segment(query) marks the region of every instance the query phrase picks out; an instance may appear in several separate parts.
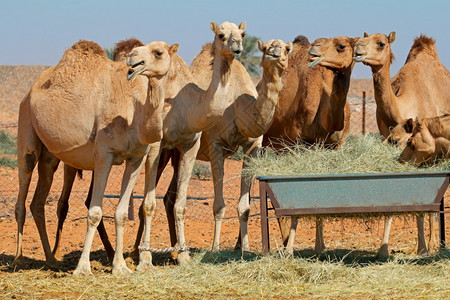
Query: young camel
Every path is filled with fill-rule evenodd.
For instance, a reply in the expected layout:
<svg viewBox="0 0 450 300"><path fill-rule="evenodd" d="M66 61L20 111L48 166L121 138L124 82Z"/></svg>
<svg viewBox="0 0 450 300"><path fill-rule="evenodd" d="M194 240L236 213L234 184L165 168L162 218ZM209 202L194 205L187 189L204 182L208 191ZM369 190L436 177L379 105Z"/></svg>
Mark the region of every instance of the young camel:
<svg viewBox="0 0 450 300"><path fill-rule="evenodd" d="M410 118L417 118L433 117L450 113L450 77L448 71L439 60L434 39L422 35L415 39L404 65L391 81L390 74L390 65L394 57L390 47L396 38L396 32L391 32L388 36L378 33L370 35L364 32L364 37L359 39L355 45L355 60L371 67L373 76L375 99L377 107L376 113L378 128L383 137L389 137L389 129L401 124L403 120ZM428 253L423 230L424 216L420 214L417 218L418 230L418 243L417 254L423 254ZM385 229L382 244L378 252L378 256L389 256L388 243L390 229L392 222L392 216L385 220Z"/></svg>
<svg viewBox="0 0 450 300"><path fill-rule="evenodd" d="M188 184L200 144L201 131L211 129L220 119L230 102L239 96L238 92L241 82L234 80L236 73L234 58L242 53L242 39L246 25L244 21L238 26L232 23L224 22L220 26L211 21L210 28L215 34L214 45L216 54L213 65L213 76L208 88L204 91L193 84L193 80L186 82L177 95L170 99L166 99L163 114L164 116L162 149L172 149L176 147L179 153L178 172L175 168L176 183L172 182L171 187L176 190L175 202L165 208L169 216L169 223L175 223L171 228L171 237L176 235L176 239L172 238L172 245L176 240L181 251L178 256L177 261L181 264L189 260L189 253L186 245L184 231L184 216L186 208L186 196ZM136 243L139 243L140 233L143 235L139 260L138 270L145 270L151 267L151 252L146 250L150 243L150 231L151 219L155 209L156 201L154 193L153 195L145 195L141 211L143 212L143 231L139 230ZM158 163L157 157L151 160L152 156L148 155L151 162L147 165L151 172L146 172L146 177L152 178L157 176L165 166L167 160L162 160L157 171ZM146 55L141 47L133 49L129 56L129 64L137 64Z"/></svg>
<svg viewBox="0 0 450 300"><path fill-rule="evenodd" d="M408 140L407 145L404 149L399 158L399 162L407 162L419 165L432 164L442 159L450 158L450 115L440 116L442 117L428 118L417 120L412 136Z"/></svg>
<svg viewBox="0 0 450 300"><path fill-rule="evenodd" d="M121 274L131 272L126 266L123 256L123 232L130 195L147 153L159 151L159 143L162 137L162 120L161 116L164 93L160 86L170 65L171 57L178 49L178 44L170 46L162 42L153 42L149 47L154 55L137 67L150 78L149 89L140 78L128 82L125 77L127 69L123 64L109 61L100 46L92 42L80 41L67 50L58 64L42 73L33 85L30 92L21 103L19 115L18 157L20 190L16 206L16 219L18 223L18 241L16 260L20 260L22 256L23 227L25 219L25 201L33 169L38 162L39 180L31 206L46 254L51 253L45 228L44 206L55 168L60 160L77 169L95 171L91 206L88 212L87 229L83 250L74 275L91 275L89 256L95 230L102 217L102 199L109 172L113 164L120 164L126 160L126 167L122 183L121 196L115 215L116 229L116 250L113 261L113 274ZM155 189L154 185L146 187L151 191ZM50 99L53 105L48 105Z"/></svg>
<svg viewBox="0 0 450 300"><path fill-rule="evenodd" d="M73 184L78 170L64 163L64 179L62 192L58 201L57 212L57 217L58 221L54 247L52 251L55 259L59 259L60 255L59 251L63 227L69 208L69 199ZM113 55L113 60L117 62L122 62L125 64L128 53L134 48L139 46L143 46L142 42L134 38L120 41L115 45ZM107 254L108 260L112 263L114 256L114 251L109 240L103 221L102 219L97 227L98 232ZM85 202L86 207L89 209L92 195L93 181L93 175L92 177L89 192ZM166 89L167 84L165 84L164 89ZM81 170L79 170L80 176L81 178ZM167 83L168 79L164 82Z"/></svg>
<svg viewBox="0 0 450 300"><path fill-rule="evenodd" d="M317 39L310 45L306 37L298 36L294 41L294 47L289 59L289 66L283 74L283 79L286 83L280 94L280 99L276 108L273 122L263 139L263 146L268 146L278 151L300 139L308 143L323 143L328 146L337 147L344 142L350 128L350 108L346 100L350 82L350 78L354 63L352 59L353 55L354 39L346 37L324 38ZM292 218L290 234L288 232L284 218L280 220L280 225L287 252L293 252L293 242L298 218ZM323 221L319 217L316 222L316 235L315 250L318 254L326 248L323 239ZM288 243L288 234L291 238Z"/></svg>

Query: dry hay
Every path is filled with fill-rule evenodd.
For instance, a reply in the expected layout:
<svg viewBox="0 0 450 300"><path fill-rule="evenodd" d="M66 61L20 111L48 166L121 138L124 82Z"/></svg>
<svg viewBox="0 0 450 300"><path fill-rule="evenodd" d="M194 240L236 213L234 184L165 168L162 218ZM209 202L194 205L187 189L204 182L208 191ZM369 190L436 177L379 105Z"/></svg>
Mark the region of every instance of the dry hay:
<svg viewBox="0 0 450 300"><path fill-rule="evenodd" d="M410 164L400 164L397 160L401 152L398 148L388 144L383 144L379 134L368 134L361 136L349 136L343 146L337 150L332 150L327 148L320 144L309 146L302 143L298 143L293 146L284 148L283 153L278 155L269 149L262 152L255 158L249 158L249 165L244 171L252 175L261 176L296 175L350 174L365 173L413 172L414 171L425 171L450 170L450 160L445 160L435 165L420 167L420 168Z"/></svg>
<svg viewBox="0 0 450 300"><path fill-rule="evenodd" d="M160 266L145 274L136 274L125 277L117 277L102 271L94 271L95 277L87 278L77 278L68 273L43 270L22 271L9 273L0 271L0 290L4 298L66 298L70 299L145 298L171 299L176 298L198 299L199 297L218 298L285 298L299 297L340 298L399 298L403 299L420 298L448 298L450 291L448 285L450 278L450 253L447 249L437 255L423 258L397 257L390 261L380 264L367 258L362 258L360 253L349 251L342 252L336 251L327 256L315 257L307 254L295 253L296 260L278 253L264 257L256 254L228 250L214 253L202 251L193 253L191 263L180 267Z"/></svg>

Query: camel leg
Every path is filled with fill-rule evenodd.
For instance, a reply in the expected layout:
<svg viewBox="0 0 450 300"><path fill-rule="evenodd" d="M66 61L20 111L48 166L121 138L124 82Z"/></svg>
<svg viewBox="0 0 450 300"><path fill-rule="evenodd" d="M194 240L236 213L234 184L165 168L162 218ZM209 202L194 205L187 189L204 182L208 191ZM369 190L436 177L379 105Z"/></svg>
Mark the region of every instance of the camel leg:
<svg viewBox="0 0 450 300"><path fill-rule="evenodd" d="M289 236L288 241L286 247L286 252L287 254L292 256L293 254L293 246L295 238L296 230L299 218L297 217L299 216L292 216L291 219L291 224Z"/></svg>
<svg viewBox="0 0 450 300"><path fill-rule="evenodd" d="M428 255L428 251L425 240L424 227L424 214L418 214L416 218L417 218L418 241L417 255Z"/></svg>
<svg viewBox="0 0 450 300"><path fill-rule="evenodd" d="M240 224L240 232L242 251L250 251L248 236L248 220L250 212L250 193L251 185L255 177L256 176L246 176L241 173L241 185L240 198L238 203L237 210L238 215ZM256 146L250 151L249 156L251 157L255 157L260 149L260 148ZM248 166L247 159L248 158L244 158L243 163L242 170Z"/></svg>
<svg viewBox="0 0 450 300"><path fill-rule="evenodd" d="M115 212L116 245L115 250L112 273L115 275L122 275L132 273L132 272L127 266L123 254L123 242L124 228L128 215L128 209L130 198L138 176L146 160L146 156L145 156L133 161L127 160L121 187L121 194L119 202ZM149 147L152 148L157 147L159 152L159 141L156 146L153 144ZM144 228L144 234L145 232L145 226Z"/></svg>
<svg viewBox="0 0 450 300"><path fill-rule="evenodd" d="M83 276L92 275L90 264L90 252L92 245L95 231L102 218L102 201L108 178L114 159L112 156L105 153L97 152L97 155L95 163L94 182L92 196L92 200L88 211L87 224L87 229L85 237L84 244L81 256L77 266L73 274L76 276Z"/></svg>
<svg viewBox="0 0 450 300"><path fill-rule="evenodd" d="M17 224L17 244L16 255L14 260L14 264L21 264L23 261L23 230L25 222L26 212L25 204L27 197L33 171L41 154L42 144L35 133L31 123L31 119L24 103L29 102L29 93L20 106L17 145L18 174L19 178L19 191L17 201L15 207L15 216Z"/></svg>
<svg viewBox="0 0 450 300"><path fill-rule="evenodd" d="M144 201L139 208L139 214L138 212L139 220L139 224L135 241L135 243L131 252L130 256L134 261L138 261L140 253L139 251L139 247L141 240L144 228ZM163 149L160 155L157 173L156 180L156 185L157 185L162 174L167 164L171 157L172 150ZM149 183L150 178L148 173L149 169L148 162L146 162L145 177L145 187L147 187Z"/></svg>
<svg viewBox="0 0 450 300"><path fill-rule="evenodd" d="M324 251L326 247L325 246L323 234L323 219L320 217L316 217L316 230L315 247L314 251L318 254L323 252Z"/></svg>
<svg viewBox="0 0 450 300"><path fill-rule="evenodd" d="M98 233L105 248L106 253L108 258L108 260L111 264L113 262L114 254L114 250L108 237L104 223L102 219L98 225L97 228ZM88 194L85 201L85 206L89 209L92 198L93 185L94 181L94 171L92 171L92 177Z"/></svg>
<svg viewBox="0 0 450 300"><path fill-rule="evenodd" d="M176 201L177 189L177 184L179 175L180 163L180 153L177 149L173 149L172 163L173 167L173 176L168 189L164 198L164 204L168 221L169 230L171 245L173 247L176 245L177 241L175 222L174 209L174 205Z"/></svg>
<svg viewBox="0 0 450 300"><path fill-rule="evenodd" d="M46 264L52 267L58 267L59 263L55 258L51 250L48 238L45 221L45 203L51 187L54 173L56 170L60 161L44 148L42 150L38 165L38 169L39 177L35 193L32 201L30 205L30 208L38 230L46 258Z"/></svg>
<svg viewBox="0 0 450 300"><path fill-rule="evenodd" d="M214 194L213 211L215 223L214 228L214 236L213 240L212 251L218 251L220 242L220 236L222 221L225 214L225 205L223 197L223 188L224 166L224 158L221 146L210 145L211 148L215 147L215 150L210 152L211 168L212 173L214 188Z"/></svg>
<svg viewBox="0 0 450 300"><path fill-rule="evenodd" d="M58 201L57 212L58 223L57 228L55 241L53 250L52 252L56 259L60 259L60 244L63 226L65 220L67 216L69 205L69 199L70 195L76 175L78 170L64 163L64 178L63 189L60 197Z"/></svg>
<svg viewBox="0 0 450 300"><path fill-rule="evenodd" d="M379 258L384 258L389 256L389 250L388 246L389 240L389 236L393 219L392 215L387 217L385 219L384 232L383 236L382 243L378 251L377 256Z"/></svg>
<svg viewBox="0 0 450 300"><path fill-rule="evenodd" d="M428 218L429 224L429 231L428 250L433 253L438 246L435 229L435 215L434 213L430 213L429 215L428 213L429 220Z"/></svg>
<svg viewBox="0 0 450 300"><path fill-rule="evenodd" d="M160 153L160 149L159 145L152 145L147 157L145 164L145 182L146 182L143 202L142 204L144 216L144 228L142 238L142 246L149 247L150 243L151 223L156 207L156 178L158 170L158 162ZM146 271L152 268L152 253L149 251L140 251L139 264L137 267L137 271L141 272Z"/></svg>
<svg viewBox="0 0 450 300"><path fill-rule="evenodd" d="M177 258L179 264L183 264L190 260L189 251L185 250L186 244L184 230L184 223L186 208L186 197L188 186L192 171L200 145L200 139L197 139L193 145L183 146L181 150L178 176L177 193L174 207L175 223L178 245L182 248Z"/></svg>

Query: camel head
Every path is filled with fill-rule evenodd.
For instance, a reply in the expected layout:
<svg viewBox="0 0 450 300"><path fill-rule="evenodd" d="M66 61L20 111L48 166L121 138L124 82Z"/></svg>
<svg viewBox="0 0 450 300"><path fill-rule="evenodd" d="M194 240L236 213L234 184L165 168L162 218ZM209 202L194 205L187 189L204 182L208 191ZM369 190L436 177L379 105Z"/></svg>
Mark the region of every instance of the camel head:
<svg viewBox="0 0 450 300"><path fill-rule="evenodd" d="M425 122L421 122L416 119L416 125L413 131L412 135L408 140L405 148L400 155L399 160L402 163L407 162L412 163L417 165L421 165L427 163L432 158L436 151L436 145L435 140L429 131L427 126Z"/></svg>
<svg viewBox="0 0 450 300"><path fill-rule="evenodd" d="M177 52L179 46L177 43L170 46L164 42L157 41L133 49L128 55L127 61L127 65L130 66L127 77L128 81L134 78L138 75L144 75L148 77L153 77L160 78L166 74L170 68L172 55Z"/></svg>
<svg viewBox="0 0 450 300"><path fill-rule="evenodd" d="M239 57L243 50L242 40L245 35L246 22L244 20L238 27L235 23L225 22L219 26L214 22L210 22L210 26L211 30L215 33L214 46L216 51L221 55L229 59L235 58Z"/></svg>
<svg viewBox="0 0 450 300"><path fill-rule="evenodd" d="M388 137L387 137L385 141L390 144L397 146L401 149L405 148L409 138L412 134L414 129L415 129L417 122L411 118L409 118L400 123L396 126L392 128L390 128L390 133Z"/></svg>
<svg viewBox="0 0 450 300"><path fill-rule="evenodd" d="M275 61L277 66L278 66L283 70L287 68L288 64L288 54L292 51L293 47L292 41L287 44L283 41L279 39L275 39L268 41L265 45L262 41L258 40L258 48L263 54L261 65L264 68L271 66Z"/></svg>
<svg viewBox="0 0 450 300"><path fill-rule="evenodd" d="M358 39L355 44L354 51L354 55L353 60L357 62L362 62L366 65L373 66L381 66L388 65L393 62L394 57L391 50L391 44L395 41L396 37L396 32L391 32L388 36L378 33L370 35L364 32L364 37Z"/></svg>
<svg viewBox="0 0 450 300"><path fill-rule="evenodd" d="M315 40L311 45L308 51L309 55L309 61L308 66L311 68L318 64L327 67L338 69L343 69L347 68L352 65L353 61L353 57L354 39L347 37L336 37L334 38L320 38Z"/></svg>

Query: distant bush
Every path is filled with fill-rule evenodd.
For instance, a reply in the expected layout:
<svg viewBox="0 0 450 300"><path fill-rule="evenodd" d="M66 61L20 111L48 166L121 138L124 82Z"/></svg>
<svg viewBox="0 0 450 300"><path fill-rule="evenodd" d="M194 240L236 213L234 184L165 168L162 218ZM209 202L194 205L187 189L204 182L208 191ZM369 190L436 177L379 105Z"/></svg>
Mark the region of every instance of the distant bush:
<svg viewBox="0 0 450 300"><path fill-rule="evenodd" d="M17 165L17 161L15 158L16 153L17 155L16 138L10 134L6 131L0 131L0 166L7 166L5 167L15 168Z"/></svg>
<svg viewBox="0 0 450 300"><path fill-rule="evenodd" d="M200 180L207 180L211 178L213 176L212 175L209 163L197 162L195 162L192 173L192 175L196 178Z"/></svg>

